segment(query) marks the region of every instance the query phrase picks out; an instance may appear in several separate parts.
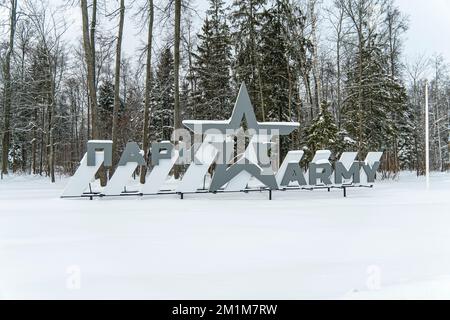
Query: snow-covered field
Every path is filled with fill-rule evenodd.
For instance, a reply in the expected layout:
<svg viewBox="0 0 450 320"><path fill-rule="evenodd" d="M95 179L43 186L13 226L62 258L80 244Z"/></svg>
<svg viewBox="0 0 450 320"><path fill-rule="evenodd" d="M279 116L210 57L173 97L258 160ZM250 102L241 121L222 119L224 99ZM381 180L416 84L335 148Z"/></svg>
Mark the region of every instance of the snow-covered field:
<svg viewBox="0 0 450 320"><path fill-rule="evenodd" d="M67 180L62 179L52 186L46 179L15 176L0 181L0 298L79 298L256 299L298 299L321 298L329 299L404 298L450 298L450 175L436 173L431 180L431 191L425 191L425 181L404 173L399 182L379 182L374 189L350 190L348 198L344 199L341 191L327 191L274 193L274 201L268 201L266 193L201 195L188 195L183 201L172 195L160 197L98 199L91 201L84 199L60 199L59 195Z"/></svg>

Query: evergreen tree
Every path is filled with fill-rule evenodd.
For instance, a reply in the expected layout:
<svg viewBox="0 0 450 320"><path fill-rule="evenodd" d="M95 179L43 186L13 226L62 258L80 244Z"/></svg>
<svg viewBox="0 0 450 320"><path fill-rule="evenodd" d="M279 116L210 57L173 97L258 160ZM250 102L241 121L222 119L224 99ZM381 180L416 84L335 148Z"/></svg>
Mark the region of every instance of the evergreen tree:
<svg viewBox="0 0 450 320"><path fill-rule="evenodd" d="M290 37L288 31L288 25L287 21L291 20L293 13L291 5L288 0L277 0L266 10L265 10L262 17L260 50L261 62L260 74L261 76L261 89L267 121L276 121L280 122L289 121L293 121L293 107L295 103L293 94L291 58L289 54L289 45ZM286 154L292 141L291 137L281 136L280 140L281 158Z"/></svg>
<svg viewBox="0 0 450 320"><path fill-rule="evenodd" d="M101 84L99 88L99 92L98 97L99 97L98 104L98 132L99 136L103 139L111 139L111 135L112 117L114 105L114 86L112 82L108 80L104 80Z"/></svg>
<svg viewBox="0 0 450 320"><path fill-rule="evenodd" d="M423 152L419 152L416 148L416 141L421 138L416 137L416 124L419 119L413 110L411 104L408 102L406 106L406 109L403 113L403 115L398 122L398 125L396 126L398 138L398 151L399 169L404 170L413 170L417 167L414 166L418 163L418 158Z"/></svg>
<svg viewBox="0 0 450 320"><path fill-rule="evenodd" d="M398 138L398 123L397 119L403 119L406 105L406 91L402 84L391 76L388 71L386 59L383 55L379 45L372 41L368 46L364 47L362 52L355 55L354 59L357 61L362 61L362 78L359 77L359 66L355 63L354 68L350 70L346 85L346 91L347 98L344 104L343 116L344 120L344 127L349 133L352 138L357 141L361 148L362 153L375 150L385 150L391 147L393 139ZM359 94L361 94L363 103L361 109L359 106ZM362 59L358 56L362 54Z"/></svg>
<svg viewBox="0 0 450 320"><path fill-rule="evenodd" d="M319 114L312 122L306 131L307 138L306 141L306 158L308 162L311 161L317 150L331 150L335 155L340 152L345 148L345 141L339 131L332 114L329 110L329 106L326 102L322 102Z"/></svg>
<svg viewBox="0 0 450 320"><path fill-rule="evenodd" d="M173 64L174 62L172 53L169 47L166 47L161 53L157 67L154 86L153 102L151 120L151 127L152 139L159 140L170 140L174 124L174 116L173 112L174 108L174 71Z"/></svg>
<svg viewBox="0 0 450 320"><path fill-rule="evenodd" d="M195 118L206 119L225 119L229 117L232 110L233 98L233 94L230 84L231 62L231 41L229 28L227 23L223 0L210 0L210 6L207 12L207 16L202 27L202 31L198 36L200 43L197 48L197 53L194 54L195 60L194 67L197 77L197 85L195 113Z"/></svg>
<svg viewBox="0 0 450 320"><path fill-rule="evenodd" d="M386 87L387 95L386 99L389 101L387 116L391 123L391 127L386 137L384 137L384 149L385 153L384 158L385 160L382 164L381 169L385 177L396 177L401 169L406 167L411 158L411 153L413 149L413 142L412 138L414 130L414 117L407 101L407 93L402 81L388 74Z"/></svg>
<svg viewBox="0 0 450 320"><path fill-rule="evenodd" d="M235 81L237 88L242 81L246 83L258 119L263 121L265 120L264 99L262 90L261 65L261 59L259 47L261 40L261 27L264 10L267 0L235 0L232 5L233 11L231 15L232 19L233 33L232 32L235 55L233 67Z"/></svg>
<svg viewBox="0 0 450 320"><path fill-rule="evenodd" d="M262 62L260 71L263 85L262 90L266 107L266 116L269 121L286 121L290 120L288 106L288 78L287 74L288 70L288 57L286 53L286 31L282 20L283 6L282 1L276 1L275 5L264 12L264 20L261 31L261 38L260 49Z"/></svg>

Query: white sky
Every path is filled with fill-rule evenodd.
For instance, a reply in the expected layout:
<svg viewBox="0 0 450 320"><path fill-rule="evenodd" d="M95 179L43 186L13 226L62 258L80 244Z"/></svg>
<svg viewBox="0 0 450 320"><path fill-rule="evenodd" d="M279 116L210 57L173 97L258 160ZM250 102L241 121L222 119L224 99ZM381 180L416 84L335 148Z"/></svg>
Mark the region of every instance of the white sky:
<svg viewBox="0 0 450 320"><path fill-rule="evenodd" d="M407 60L412 61L420 55L432 56L434 54L442 54L446 61L450 63L450 0L396 0L396 3L404 14L408 16L409 20L409 29L406 35L404 53ZM200 12L206 10L208 6L208 0L195 0ZM322 0L325 6L332 2L329 0ZM229 0L224 0L227 2L232 2Z"/></svg>
<svg viewBox="0 0 450 320"><path fill-rule="evenodd" d="M409 17L409 28L405 40L405 46L404 50L406 60L411 61L415 59L420 55L432 56L434 54L442 54L447 62L450 62L450 0L396 0L397 5L399 6L401 11ZM207 7L208 0L196 0L195 3L202 15ZM324 5L328 4L331 0L323 0ZM199 28L201 23L199 18Z"/></svg>
<svg viewBox="0 0 450 320"><path fill-rule="evenodd" d="M442 54L446 61L450 63L450 0L395 0L403 13L409 16L410 27L406 36L405 49L405 58L410 62L420 55L432 56L434 54ZM125 24L124 41L124 51L127 56L134 56L136 48L140 46L145 37L145 32L139 32L139 22L127 20ZM78 6L71 8L65 8L64 12L69 23L73 23L67 32L66 38L70 41L80 35L80 10ZM192 0L198 10L202 16L207 6L208 0ZM49 0L52 5L57 6L66 2L66 0ZM161 42L161 32L157 31L155 35L155 40ZM103 26L103 29L108 28L115 34L114 25L112 22L108 27ZM197 29L201 28L201 19L196 17ZM323 4L327 6L330 0L323 0ZM104 0L114 3L114 0ZM232 0L226 0L228 3Z"/></svg>
<svg viewBox="0 0 450 320"><path fill-rule="evenodd" d="M450 62L450 0L396 0L402 12L409 16L409 28L405 45L405 54L407 59L411 60L421 54L430 56L436 53L443 55L447 62Z"/></svg>

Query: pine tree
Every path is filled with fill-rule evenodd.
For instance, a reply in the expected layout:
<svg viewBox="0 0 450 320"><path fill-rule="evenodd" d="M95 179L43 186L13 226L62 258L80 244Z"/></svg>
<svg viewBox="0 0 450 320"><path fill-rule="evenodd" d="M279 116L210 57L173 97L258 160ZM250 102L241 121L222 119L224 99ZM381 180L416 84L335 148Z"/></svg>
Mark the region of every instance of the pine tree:
<svg viewBox="0 0 450 320"><path fill-rule="evenodd" d="M281 122L294 120L292 106L295 104L292 92L292 84L289 79L292 78L292 68L290 64L291 59L289 53L289 41L288 26L286 22L292 15L292 9L289 1L283 0L276 0L273 5L263 12L260 35L261 41L259 45L261 60L261 66L260 71L262 88L261 89L263 100L265 104L264 108L266 113L265 117L267 121L276 121ZM292 139L288 137L281 136L280 143L281 157L284 157L288 150Z"/></svg>
<svg viewBox="0 0 450 320"><path fill-rule="evenodd" d="M389 131L390 135L384 137L385 160L382 164L381 169L386 177L391 177L396 178L401 169L407 169L408 159L411 159L411 152L413 152L413 140L410 138L413 136L414 126L413 122L414 118L407 102L407 96L406 89L401 80L397 79L388 73L386 86L387 96L386 98L389 102L387 116L392 123L392 127Z"/></svg>
<svg viewBox="0 0 450 320"><path fill-rule="evenodd" d="M289 120L288 109L287 111L288 101L288 58L286 54L286 31L282 19L283 10L281 1L277 1L275 5L264 12L264 19L261 31L261 41L260 45L261 59L261 74L263 86L262 90L266 107L266 117L271 121L284 121Z"/></svg>
<svg viewBox="0 0 450 320"><path fill-rule="evenodd" d="M361 148L362 153L375 150L386 150L392 147L392 140L398 136L398 127L399 123L395 119L403 119L406 105L406 91L402 84L389 74L386 58L382 53L380 46L373 41L368 46L364 47L363 52L355 54L355 60L362 61L362 79L359 78L359 67L356 63L354 68L350 70L346 85L346 91L347 98L344 104L343 116L344 118L344 128L347 129L351 137L356 140ZM361 92L363 104L360 110L358 100ZM362 60L358 55L362 54Z"/></svg>
<svg viewBox="0 0 450 320"><path fill-rule="evenodd" d="M319 114L312 122L306 131L307 138L306 141L306 158L308 162L312 160L317 150L331 150L335 155L344 149L345 142L342 138L333 116L329 109L329 105L325 102L322 102Z"/></svg>
<svg viewBox="0 0 450 320"><path fill-rule="evenodd" d="M101 84L99 88L98 113L98 132L99 136L103 139L111 139L111 135L112 119L114 104L114 86L112 82L108 80L104 80Z"/></svg>
<svg viewBox="0 0 450 320"><path fill-rule="evenodd" d="M230 82L231 64L231 44L230 33L226 18L223 0L210 0L210 6L207 12L207 16L202 27L202 31L198 36L200 43L197 48L197 53L194 54L195 60L194 65L194 69L197 76L197 91L195 95L196 104L195 109L195 117L201 119L226 119L230 116L233 100L233 95Z"/></svg>
<svg viewBox="0 0 450 320"><path fill-rule="evenodd" d="M261 27L266 0L235 0L233 3L232 21L233 31L233 44L235 52L235 57L233 67L236 86L237 88L241 82L246 82L250 97L253 103L258 120L265 121L265 103L262 90L261 67L261 58L259 48L259 44L261 41Z"/></svg>
<svg viewBox="0 0 450 320"><path fill-rule="evenodd" d="M174 106L174 77L173 64L174 62L172 53L169 47L166 47L161 53L157 67L154 85L153 103L151 119L151 128L152 138L158 140L170 140L174 124L174 116L173 112Z"/></svg>

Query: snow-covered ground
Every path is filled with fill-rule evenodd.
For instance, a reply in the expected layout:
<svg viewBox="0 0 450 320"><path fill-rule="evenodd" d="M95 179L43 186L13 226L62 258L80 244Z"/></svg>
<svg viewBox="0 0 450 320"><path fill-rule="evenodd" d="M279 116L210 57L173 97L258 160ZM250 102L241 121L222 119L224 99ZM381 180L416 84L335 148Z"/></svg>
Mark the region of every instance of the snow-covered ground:
<svg viewBox="0 0 450 320"><path fill-rule="evenodd" d="M374 189L351 190L345 200L340 191L327 191L274 193L274 201L268 201L266 193L201 195L189 195L183 200L172 194L160 197L95 199L60 199L59 195L67 180L62 179L52 186L46 179L15 176L0 181L0 298L103 298L232 299L298 299L321 298L329 299L404 298L450 298L450 174L435 174L431 180L431 191L425 191L425 181L404 173L399 182L379 182Z"/></svg>

